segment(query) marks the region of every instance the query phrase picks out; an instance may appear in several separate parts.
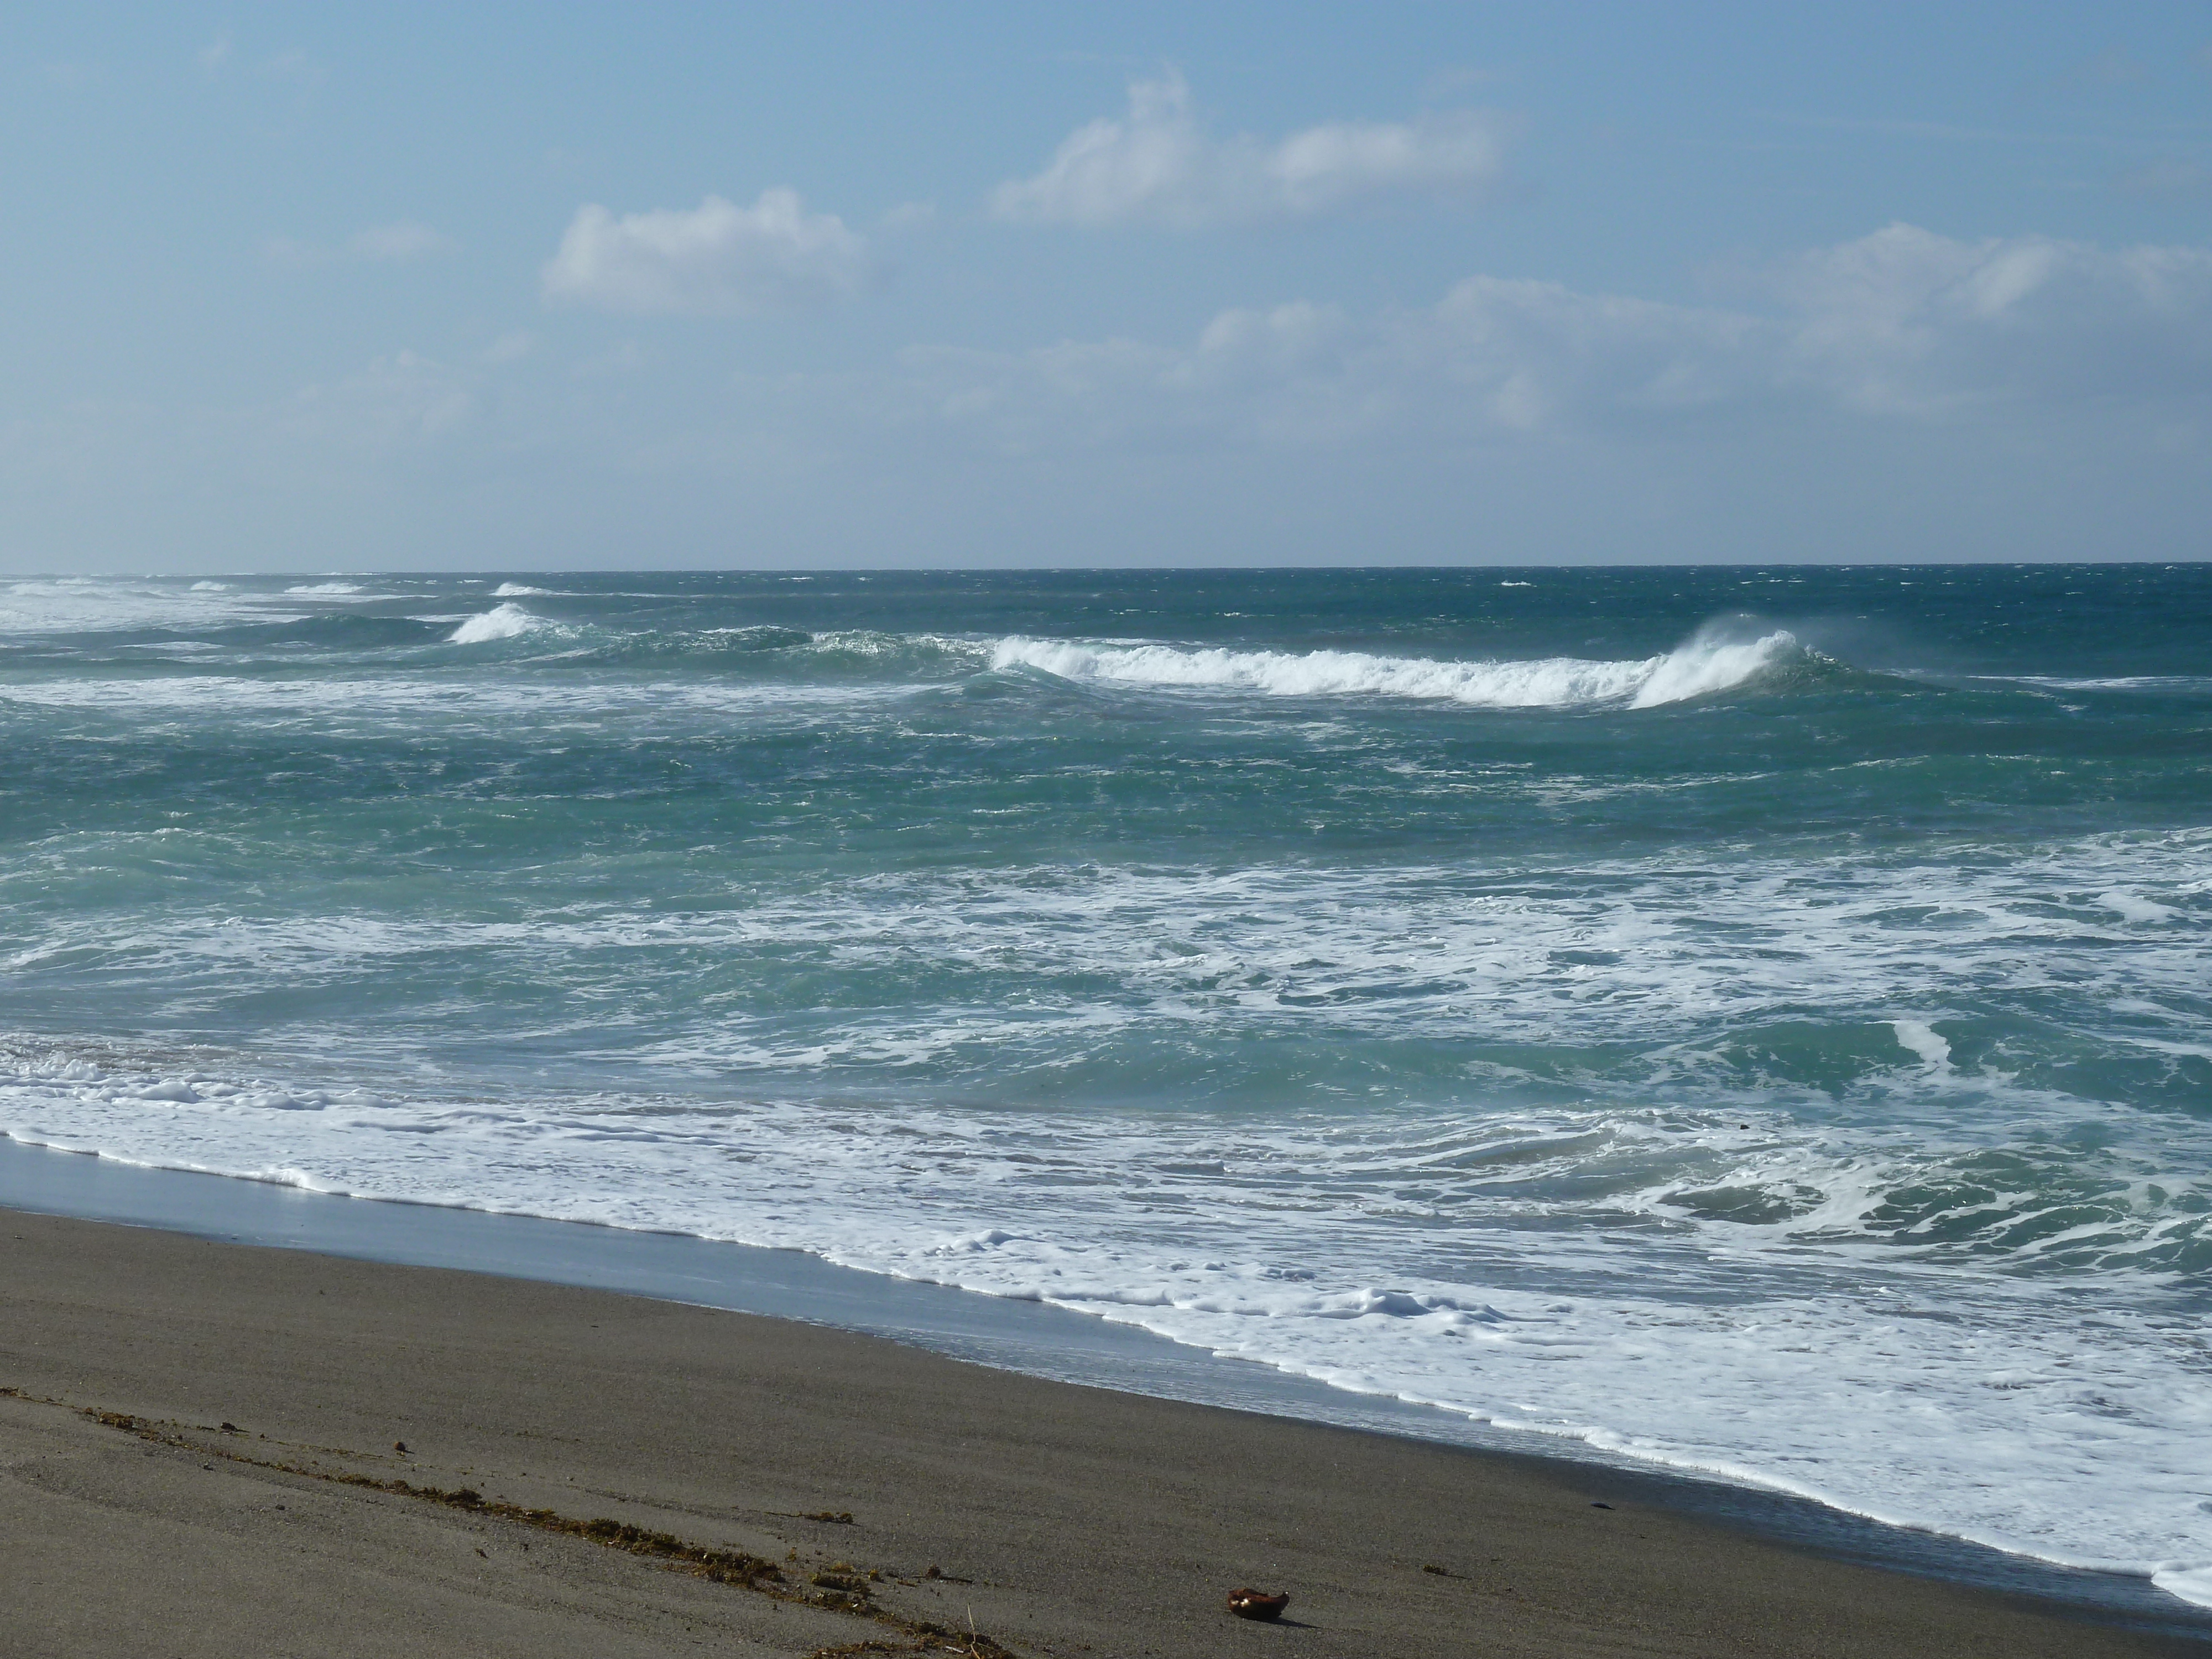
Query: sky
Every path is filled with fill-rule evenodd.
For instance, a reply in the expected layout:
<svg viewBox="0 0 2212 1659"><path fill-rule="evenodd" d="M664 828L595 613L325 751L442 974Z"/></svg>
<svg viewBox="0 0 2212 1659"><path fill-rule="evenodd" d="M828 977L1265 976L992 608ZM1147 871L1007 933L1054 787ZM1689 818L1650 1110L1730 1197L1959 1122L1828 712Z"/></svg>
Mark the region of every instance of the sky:
<svg viewBox="0 0 2212 1659"><path fill-rule="evenodd" d="M351 570L2197 559L2212 550L2212 6L2171 5L1132 4L137 6L16 0L0 34L0 569L61 574Z"/></svg>

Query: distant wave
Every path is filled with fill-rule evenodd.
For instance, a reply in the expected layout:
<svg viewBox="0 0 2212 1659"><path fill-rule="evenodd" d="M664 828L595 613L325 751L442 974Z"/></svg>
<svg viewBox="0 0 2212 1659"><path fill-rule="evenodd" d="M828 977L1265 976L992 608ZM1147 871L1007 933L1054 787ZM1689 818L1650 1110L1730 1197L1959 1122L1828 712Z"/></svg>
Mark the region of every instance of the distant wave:
<svg viewBox="0 0 2212 1659"><path fill-rule="evenodd" d="M1806 654L1794 635L1780 629L1751 641L1702 635L1672 652L1644 659L1597 660L1575 659L1453 661L1322 650L1301 654L1219 648L1184 649L1162 645L1110 646L1009 637L996 643L993 667L1032 666L1063 678L1166 686L1218 687L1286 696L1326 696L1359 693L1448 701L1491 708L1656 707L1741 685L1780 663Z"/></svg>
<svg viewBox="0 0 2212 1659"><path fill-rule="evenodd" d="M1979 683L2027 685L2043 690L2078 692L2117 691L2198 695L2212 688L2212 678L2189 675L2115 676L2098 678L2063 678L2044 675L1978 675L1972 678Z"/></svg>
<svg viewBox="0 0 2212 1659"><path fill-rule="evenodd" d="M611 631L575 624L541 623L576 645L576 659L606 665L661 665L797 680L938 683L979 672L990 665L991 644L933 634L898 634L866 629L815 632L765 623L720 628Z"/></svg>
<svg viewBox="0 0 2212 1659"><path fill-rule="evenodd" d="M553 596L556 591L513 582L502 582L492 592L492 597L501 599L536 596Z"/></svg>
<svg viewBox="0 0 2212 1659"><path fill-rule="evenodd" d="M144 629L174 629L249 620L284 620L299 615L299 604L249 592L234 592L220 584L196 584L187 589L173 583L124 579L38 578L0 582L0 635L80 633L92 635Z"/></svg>

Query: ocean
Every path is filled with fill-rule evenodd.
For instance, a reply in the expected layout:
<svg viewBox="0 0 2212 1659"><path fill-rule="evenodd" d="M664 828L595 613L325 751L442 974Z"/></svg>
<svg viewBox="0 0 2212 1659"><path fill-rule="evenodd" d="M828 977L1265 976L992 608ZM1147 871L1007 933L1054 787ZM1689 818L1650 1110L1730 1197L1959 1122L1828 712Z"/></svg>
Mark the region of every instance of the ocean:
<svg viewBox="0 0 2212 1659"><path fill-rule="evenodd" d="M2044 1560L2137 1574L2197 1604L2212 1594L2212 565L330 577L0 581L0 1130L17 1141L304 1188L793 1249L866 1272L1055 1304L1356 1393L1415 1401L1614 1458L1774 1490Z"/></svg>

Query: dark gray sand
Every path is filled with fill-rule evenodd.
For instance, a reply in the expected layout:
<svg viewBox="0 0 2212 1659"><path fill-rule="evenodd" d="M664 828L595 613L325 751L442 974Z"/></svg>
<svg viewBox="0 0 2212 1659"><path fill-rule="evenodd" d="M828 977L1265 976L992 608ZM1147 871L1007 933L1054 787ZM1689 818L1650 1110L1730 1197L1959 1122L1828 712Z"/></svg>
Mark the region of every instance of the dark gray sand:
<svg viewBox="0 0 2212 1659"><path fill-rule="evenodd" d="M1042 1381L810 1326L533 1282L217 1243L165 1232L0 1211L0 1655L591 1655L992 1651L968 1632L1033 1656L1815 1655L2204 1655L2212 1645L2087 1624L2033 1601L1815 1557L1634 1501L1602 1472ZM601 1517L777 1564L772 1594L716 1582L544 1525L391 1490L398 1481L582 1522ZM1282 1626L1233 1620L1222 1598L1242 1583L1293 1596ZM793 1599L851 1600L837 1584L861 1584L888 1621Z"/></svg>

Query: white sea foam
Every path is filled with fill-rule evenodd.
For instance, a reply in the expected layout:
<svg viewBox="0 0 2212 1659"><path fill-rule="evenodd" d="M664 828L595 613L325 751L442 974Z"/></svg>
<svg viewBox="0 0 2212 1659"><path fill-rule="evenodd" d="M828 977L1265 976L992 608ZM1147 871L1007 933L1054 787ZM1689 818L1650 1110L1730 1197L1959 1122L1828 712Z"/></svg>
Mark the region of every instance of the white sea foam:
<svg viewBox="0 0 2212 1659"><path fill-rule="evenodd" d="M1933 1528L2058 1561L2142 1572L2194 1597L2211 1571L2212 1405L2185 1319L1996 1275L1941 1273L1868 1255L1830 1272L1798 1245L1773 1251L1693 1231L1625 1253L1602 1233L1503 1225L1516 1193L1537 1210L1531 1164L1553 1164L1568 1182L1703 1159L1752 1176L1777 1158L1848 1186L1852 1162L1771 1115L1741 1133L1711 1115L1553 1109L1468 1125L1455 1115L1115 1117L1043 1110L1014 1118L939 1108L558 1095L447 1100L175 1066L147 1068L117 1053L95 1064L20 1058L0 1075L0 1127L26 1141L84 1149L127 1146L133 1161L237 1174L325 1191L457 1204L808 1249L853 1267L1063 1305L1353 1389L1431 1402L1505 1426L1568 1437L1615 1455L1802 1493L1882 1520ZM1495 1189L1504 1209L1469 1229L1439 1213L1408 1233L1408 1191L1442 1176Z"/></svg>
<svg viewBox="0 0 2212 1659"><path fill-rule="evenodd" d="M0 583L0 636L213 626L233 622L291 620L301 614L297 601L225 588L123 580L35 579Z"/></svg>
<svg viewBox="0 0 2212 1659"><path fill-rule="evenodd" d="M2212 678L2179 675L2065 678L2039 675L1983 675L1970 677L1979 682L2028 685L2046 690L2075 691L2110 690L2200 695L2212 690Z"/></svg>
<svg viewBox="0 0 2212 1659"><path fill-rule="evenodd" d="M513 582L502 582L492 590L492 597L502 599L528 597L556 597L558 591Z"/></svg>
<svg viewBox="0 0 2212 1659"><path fill-rule="evenodd" d="M1746 642L1704 635L1671 653L1644 659L1435 660L1330 650L1298 653L1138 644L1122 645L1011 637L998 641L992 653L994 667L1030 666L1065 678L1167 687L1219 688L1299 697L1364 694L1446 701L1498 708L1563 708L1612 705L1645 709L1741 685L1802 647L1785 629Z"/></svg>
<svg viewBox="0 0 2212 1659"><path fill-rule="evenodd" d="M1961 848L1945 864L1839 859L1812 881L1799 862L1723 854L1657 872L1640 860L1493 875L1439 866L1327 872L1262 866L1204 874L1124 868L853 877L823 886L746 889L743 905L514 908L498 916L334 912L256 919L226 904L203 915L172 908L150 933L131 912L64 911L16 947L195 1000L199 974L259 962L282 984L349 974L365 939L380 954L475 963L512 952L517 975L592 1002L601 975L644 993L697 958L737 965L765 951L779 963L901 962L967 994L937 994L828 1030L714 1006L694 1024L658 1027L656 1060L791 1079L816 1064L825 1084L875 1054L1033 1053L1088 1030L1326 1030L1342 1037L1489 1042L1635 1054L1638 1085L1676 1082L1688 1094L1786 1083L1754 1045L1764 1028L1809 1018L1807 986L1818 985L1820 1023L1869 1033L1839 1079L1946 1060L2014 1076L2027 1056L1984 1038L1967 1060L1937 1027L1985 1023L1987 1009L2057 995L2124 1013L2134 1040L2201 1041L2202 949L2212 908L2203 872L2212 834L2087 838L2039 854ZM101 838L98 864L180 866L182 829ZM2126 919L2100 897L2123 871L2138 902L2169 914L2156 927ZM514 719L527 705L488 696L482 720ZM368 694L328 687L333 709Z"/></svg>
<svg viewBox="0 0 2212 1659"><path fill-rule="evenodd" d="M307 680L203 672L190 677L91 678L22 682L0 689L0 708L75 712L93 716L185 716L255 723L265 732L314 728L341 736L387 729L394 720L429 723L448 739L529 728L543 735L578 728L602 731L629 723L666 736L670 721L725 720L733 714L864 708L904 697L918 688L911 684L787 684L690 678L592 684L499 680L458 682L429 675L414 678L391 673L356 678L333 676ZM216 647L185 641L147 648L189 653L197 661Z"/></svg>
<svg viewBox="0 0 2212 1659"><path fill-rule="evenodd" d="M2131 1133L2127 1118L2018 1078L2020 1039L1965 1047L1968 1004L2063 992L2122 1012L2147 1041L2181 1048L2200 1028L2205 835L2094 837L2029 857L1963 850L1943 866L1722 860L1656 881L1644 864L1486 883L1455 869L878 875L693 911L570 906L557 914L167 917L159 927L64 915L0 963L20 978L49 961L133 998L149 1018L222 994L356 997L350 987L451 986L462 963L545 988L544 1018L514 1041L588 1067L716 1079L691 1092L587 1091L477 1074L428 1087L416 1027L355 1022L340 1082L318 1079L313 1025L289 1059L263 1069L19 1044L0 1076L0 1127L27 1139L337 1191L473 1206L805 1249L855 1267L1057 1303L1359 1390L1404 1395L1632 1457L1762 1484L2054 1559L2138 1571L2192 1596L2212 1571L2212 1404L2186 1264L2204 1247L2212 1129L2180 1113ZM1036 1088L1110 1052L1118 1073L1231 1023L1256 1045L1321 1030L1333 1045L1450 1043L1476 1027L1497 1047L1486 1074L1501 1092L1540 1076L1547 1048L1588 1079L1564 1102L1353 1110L1310 1061L1285 1106L1115 1112L1050 1104ZM794 1024L750 993L704 997L697 1020L632 1038L591 1012L611 984L635 1007L749 961L787 973L900 960L967 992ZM1758 1036L1802 1020L1808 981L1832 1030L1867 1023L1855 1071L1792 1082ZM2173 913L2149 927L2093 896L2118 890ZM1028 1079L1018 1101L989 1093L1002 1075Z"/></svg>
<svg viewBox="0 0 2212 1659"><path fill-rule="evenodd" d="M340 597L359 595L364 591L360 584L343 581L326 581L319 583L294 585L287 587L284 592L293 595Z"/></svg>
<svg viewBox="0 0 2212 1659"><path fill-rule="evenodd" d="M1905 1018L1891 1022L1899 1043L1931 1068L1948 1067L1950 1060L1950 1044L1927 1023Z"/></svg>
<svg viewBox="0 0 2212 1659"><path fill-rule="evenodd" d="M509 602L462 623L447 639L453 644L479 644L515 638L552 626L548 622Z"/></svg>
<svg viewBox="0 0 2212 1659"><path fill-rule="evenodd" d="M2162 925L2173 921L2181 914L2173 906L2151 901L2136 893L2114 889L2100 893L2098 901L2130 922L2154 926Z"/></svg>

